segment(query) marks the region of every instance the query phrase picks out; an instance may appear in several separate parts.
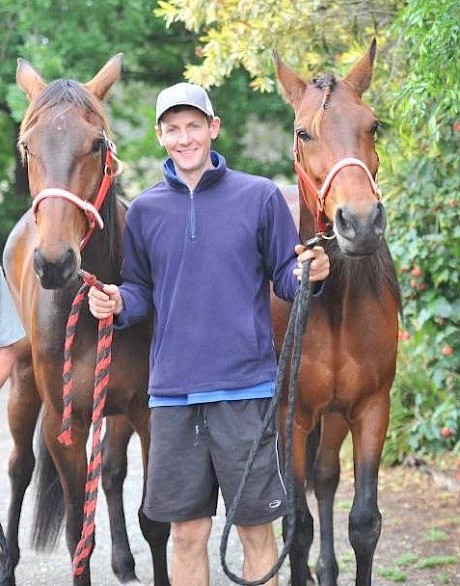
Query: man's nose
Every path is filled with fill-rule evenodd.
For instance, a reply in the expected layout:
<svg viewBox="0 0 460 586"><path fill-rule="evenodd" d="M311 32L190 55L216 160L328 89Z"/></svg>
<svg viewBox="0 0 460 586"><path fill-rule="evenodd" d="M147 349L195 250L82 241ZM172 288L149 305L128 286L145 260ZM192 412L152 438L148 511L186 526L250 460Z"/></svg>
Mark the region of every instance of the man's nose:
<svg viewBox="0 0 460 586"><path fill-rule="evenodd" d="M179 138L179 142L182 144L188 144L190 141L190 136L191 136L188 130L184 129L185 130L180 131Z"/></svg>

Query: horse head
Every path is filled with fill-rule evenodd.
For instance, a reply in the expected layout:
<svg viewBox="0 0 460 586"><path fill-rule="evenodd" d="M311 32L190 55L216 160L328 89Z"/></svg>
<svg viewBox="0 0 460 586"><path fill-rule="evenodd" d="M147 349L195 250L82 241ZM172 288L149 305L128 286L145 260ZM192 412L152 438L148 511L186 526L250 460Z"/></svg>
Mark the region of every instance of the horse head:
<svg viewBox="0 0 460 586"><path fill-rule="evenodd" d="M113 144L108 138L108 125L101 104L108 91L120 76L122 55L118 53L87 83L83 84L70 79L58 79L47 84L27 60L18 59L17 82L28 98L29 105L21 125L18 143L22 157L27 169L37 229L36 243L34 251L34 268L43 288L54 289L68 287L76 281L81 264L81 252L94 229L103 227L103 221L99 211L110 187L113 171L110 163L115 157Z"/></svg>
<svg viewBox="0 0 460 586"><path fill-rule="evenodd" d="M386 225L386 217L376 179L379 161L375 148L375 133L378 126L378 119L360 97L370 84L377 43L373 40L367 52L343 79L339 80L332 74L319 75L308 83L299 78L296 73L284 64L276 53L274 57L277 75L284 96L295 111L294 132L294 144L295 164L299 180L299 188L302 194L300 231L302 238L311 235L312 230L321 231L332 230L336 237L340 250L348 256L362 256L374 253L382 241ZM302 223L302 215L307 217Z"/></svg>

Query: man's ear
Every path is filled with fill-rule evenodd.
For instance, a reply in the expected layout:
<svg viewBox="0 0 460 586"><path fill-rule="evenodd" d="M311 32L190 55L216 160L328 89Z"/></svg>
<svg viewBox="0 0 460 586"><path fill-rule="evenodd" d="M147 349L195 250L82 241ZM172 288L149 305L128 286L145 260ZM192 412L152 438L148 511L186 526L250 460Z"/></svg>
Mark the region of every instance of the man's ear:
<svg viewBox="0 0 460 586"><path fill-rule="evenodd" d="M219 134L220 130L221 120L219 117L215 116L212 120L210 124L210 128L211 136L212 139L216 139Z"/></svg>
<svg viewBox="0 0 460 586"><path fill-rule="evenodd" d="M164 147L163 141L162 138L161 126L160 125L156 125L155 128L155 132L160 146Z"/></svg>

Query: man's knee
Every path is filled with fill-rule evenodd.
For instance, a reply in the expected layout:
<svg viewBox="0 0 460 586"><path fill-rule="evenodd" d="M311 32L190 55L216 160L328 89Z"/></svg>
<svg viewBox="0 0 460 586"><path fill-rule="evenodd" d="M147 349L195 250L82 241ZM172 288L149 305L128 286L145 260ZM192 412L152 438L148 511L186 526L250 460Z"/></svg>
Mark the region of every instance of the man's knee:
<svg viewBox="0 0 460 586"><path fill-rule="evenodd" d="M186 550L190 549L206 547L208 542L212 526L212 522L211 518L204 518L195 520L182 522L173 522L171 525L171 532L175 548L178 548Z"/></svg>
<svg viewBox="0 0 460 586"><path fill-rule="evenodd" d="M275 538L273 526L271 523L255 526L238 526L237 529L242 543L245 550L253 551L273 549L275 542Z"/></svg>

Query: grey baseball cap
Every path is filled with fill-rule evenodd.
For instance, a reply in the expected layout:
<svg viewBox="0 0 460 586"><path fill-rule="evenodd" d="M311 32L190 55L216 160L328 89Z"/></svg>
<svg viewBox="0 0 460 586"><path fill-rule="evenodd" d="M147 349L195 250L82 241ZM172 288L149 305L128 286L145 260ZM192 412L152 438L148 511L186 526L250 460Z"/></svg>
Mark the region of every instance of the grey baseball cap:
<svg viewBox="0 0 460 586"><path fill-rule="evenodd" d="M200 86L185 82L181 82L162 90L158 95L156 105L156 124L166 111L175 106L184 105L190 106L198 109L208 116L214 117L213 108L207 92Z"/></svg>

